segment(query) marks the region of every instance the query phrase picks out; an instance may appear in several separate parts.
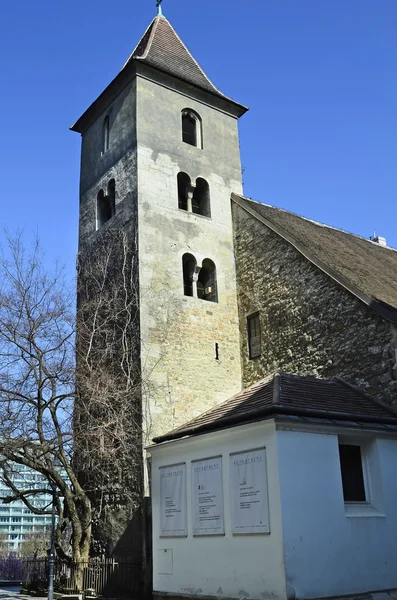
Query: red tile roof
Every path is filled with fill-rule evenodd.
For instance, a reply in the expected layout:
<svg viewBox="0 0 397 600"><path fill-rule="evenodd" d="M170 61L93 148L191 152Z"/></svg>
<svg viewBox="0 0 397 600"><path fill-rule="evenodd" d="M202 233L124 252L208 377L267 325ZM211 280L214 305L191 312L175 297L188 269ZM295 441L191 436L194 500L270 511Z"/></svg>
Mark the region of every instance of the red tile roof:
<svg viewBox="0 0 397 600"><path fill-rule="evenodd" d="M160 442L206 432L265 418L286 415L298 417L307 417L364 423L397 425L397 413L393 410L338 378L329 380L286 374L280 374L263 379L224 402L167 434L154 438L153 442Z"/></svg>

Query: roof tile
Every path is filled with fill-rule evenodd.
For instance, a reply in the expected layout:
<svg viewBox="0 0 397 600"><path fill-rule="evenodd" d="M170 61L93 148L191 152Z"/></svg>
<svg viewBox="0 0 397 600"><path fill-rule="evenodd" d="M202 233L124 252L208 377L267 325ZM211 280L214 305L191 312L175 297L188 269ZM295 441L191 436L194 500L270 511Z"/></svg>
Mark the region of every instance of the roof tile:
<svg viewBox="0 0 397 600"><path fill-rule="evenodd" d="M189 435L203 433L209 430L224 428L232 423L238 424L253 420L259 420L265 416L275 416L282 414L299 416L303 415L326 419L332 418L352 422L390 423L397 426L397 413L368 395L339 379L330 380L287 374L281 374L268 377L243 390L225 402L213 408L171 432L154 439L155 443Z"/></svg>
<svg viewBox="0 0 397 600"><path fill-rule="evenodd" d="M312 258L312 262L319 261L340 277L347 285L357 289L370 299L391 310L390 315L390 320L397 320L397 251L391 248L382 246L365 238L328 226L318 223L284 210L233 194L233 200L242 200L242 206L247 206L251 212L255 213L277 228L280 235L301 249L305 249Z"/></svg>
<svg viewBox="0 0 397 600"><path fill-rule="evenodd" d="M195 85L203 89L226 98L215 86L209 79L177 34L166 18L162 16L157 16L152 22L137 46L128 59L123 68L124 68L134 60L138 60L168 73Z"/></svg>

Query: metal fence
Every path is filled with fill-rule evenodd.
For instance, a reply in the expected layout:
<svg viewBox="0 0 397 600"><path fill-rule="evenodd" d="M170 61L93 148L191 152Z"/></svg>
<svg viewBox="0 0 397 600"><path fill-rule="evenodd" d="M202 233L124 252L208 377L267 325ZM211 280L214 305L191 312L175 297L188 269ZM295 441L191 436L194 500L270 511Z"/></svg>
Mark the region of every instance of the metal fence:
<svg viewBox="0 0 397 600"><path fill-rule="evenodd" d="M87 595L114 597L127 597L133 595L140 598L143 589L142 574L142 565L129 562L122 562L111 559L91 559L86 563L68 563L57 560L55 564L55 574L54 589L59 592L68 593L86 592ZM37 559L24 561L24 581L28 586L41 585L46 585L48 578L48 559Z"/></svg>

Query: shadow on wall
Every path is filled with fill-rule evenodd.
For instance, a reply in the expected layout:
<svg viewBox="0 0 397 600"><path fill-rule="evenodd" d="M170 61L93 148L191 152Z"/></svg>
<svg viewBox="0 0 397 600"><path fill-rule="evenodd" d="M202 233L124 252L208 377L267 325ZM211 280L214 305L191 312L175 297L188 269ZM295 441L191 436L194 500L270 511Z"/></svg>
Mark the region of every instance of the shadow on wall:
<svg viewBox="0 0 397 600"><path fill-rule="evenodd" d="M144 543L145 539L151 542L151 519L145 504L136 509L135 513L113 549L112 556L117 563L115 567L114 571L108 579L104 591L104 595L110 597L118 597L122 598L133 597L137 599L146 597L145 590L150 586L150 582L145 581L146 572L151 573L151 547L147 548ZM149 553L148 564L145 569L145 553Z"/></svg>

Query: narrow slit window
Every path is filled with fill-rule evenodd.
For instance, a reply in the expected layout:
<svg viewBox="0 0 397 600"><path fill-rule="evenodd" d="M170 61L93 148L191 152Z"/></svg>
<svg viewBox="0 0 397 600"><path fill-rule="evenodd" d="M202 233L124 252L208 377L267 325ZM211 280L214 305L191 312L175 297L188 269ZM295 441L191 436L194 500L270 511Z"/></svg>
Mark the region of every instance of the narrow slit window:
<svg viewBox="0 0 397 600"><path fill-rule="evenodd" d="M199 274L197 284L197 296L201 299L212 302L218 302L217 285L216 268L214 263L209 259L204 259Z"/></svg>
<svg viewBox="0 0 397 600"><path fill-rule="evenodd" d="M110 122L109 115L107 115L104 120L103 124L102 141L102 154L104 154L109 149L110 131Z"/></svg>
<svg viewBox="0 0 397 600"><path fill-rule="evenodd" d="M192 255L187 253L183 255L182 260L183 273L184 295L187 296L193 296L193 286L194 276L196 269L197 264L196 259Z"/></svg>
<svg viewBox="0 0 397 600"><path fill-rule="evenodd" d="M362 456L361 448L359 445L341 444L339 446L339 451L341 471L343 492L345 502L364 502L367 500L364 480Z"/></svg>
<svg viewBox="0 0 397 600"><path fill-rule="evenodd" d="M259 311L249 316L247 319L248 339L249 357L251 359L259 357L261 353L261 345L260 326L260 322Z"/></svg>

